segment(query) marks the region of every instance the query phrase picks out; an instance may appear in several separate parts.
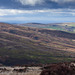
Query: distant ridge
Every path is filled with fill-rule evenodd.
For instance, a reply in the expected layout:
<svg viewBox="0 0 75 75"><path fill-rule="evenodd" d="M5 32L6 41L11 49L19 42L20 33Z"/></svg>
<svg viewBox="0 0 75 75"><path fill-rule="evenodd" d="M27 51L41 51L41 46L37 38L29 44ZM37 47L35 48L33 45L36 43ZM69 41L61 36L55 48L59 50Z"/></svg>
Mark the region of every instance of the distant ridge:
<svg viewBox="0 0 75 75"><path fill-rule="evenodd" d="M58 30L65 31L73 33L75 33L75 23L53 23L47 24L35 23L26 23L24 24L17 24L15 25L22 26L30 27L43 28L51 29Z"/></svg>

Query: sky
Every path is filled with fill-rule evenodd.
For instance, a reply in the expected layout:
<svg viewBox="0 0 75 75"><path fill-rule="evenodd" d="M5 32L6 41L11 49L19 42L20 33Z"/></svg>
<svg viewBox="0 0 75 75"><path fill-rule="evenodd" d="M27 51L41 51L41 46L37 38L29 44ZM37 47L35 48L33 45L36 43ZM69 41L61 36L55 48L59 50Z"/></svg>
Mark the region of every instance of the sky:
<svg viewBox="0 0 75 75"><path fill-rule="evenodd" d="M0 22L15 23L54 23L69 22L75 22L75 0L0 0Z"/></svg>

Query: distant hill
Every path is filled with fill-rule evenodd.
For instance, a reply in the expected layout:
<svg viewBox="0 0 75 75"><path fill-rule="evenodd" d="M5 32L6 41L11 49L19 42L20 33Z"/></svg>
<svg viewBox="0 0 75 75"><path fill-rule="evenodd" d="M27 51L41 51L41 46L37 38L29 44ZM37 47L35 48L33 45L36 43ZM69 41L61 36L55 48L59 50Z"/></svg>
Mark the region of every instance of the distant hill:
<svg viewBox="0 0 75 75"><path fill-rule="evenodd" d="M58 62L70 61L75 60L75 33L70 33L62 31L56 30L47 29L37 28L30 27L18 26L4 23L0 23L0 63L4 64L5 65L15 65L19 64L23 65L21 64L37 63L51 63L49 62L53 63Z"/></svg>
<svg viewBox="0 0 75 75"><path fill-rule="evenodd" d="M75 33L75 23L53 23L47 24L35 23L28 23L26 24L17 24L15 25L23 26L32 27L45 28L58 30L66 31Z"/></svg>

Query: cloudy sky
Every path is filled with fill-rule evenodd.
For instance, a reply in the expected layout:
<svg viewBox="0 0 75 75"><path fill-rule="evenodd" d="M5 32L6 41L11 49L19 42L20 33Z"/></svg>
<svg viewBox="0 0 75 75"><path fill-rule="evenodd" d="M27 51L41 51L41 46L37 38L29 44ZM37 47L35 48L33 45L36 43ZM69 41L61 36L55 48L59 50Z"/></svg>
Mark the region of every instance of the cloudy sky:
<svg viewBox="0 0 75 75"><path fill-rule="evenodd" d="M53 23L57 22L55 23L66 22L75 22L75 0L0 0L0 22L4 22L15 23L28 23L32 22L45 23Z"/></svg>

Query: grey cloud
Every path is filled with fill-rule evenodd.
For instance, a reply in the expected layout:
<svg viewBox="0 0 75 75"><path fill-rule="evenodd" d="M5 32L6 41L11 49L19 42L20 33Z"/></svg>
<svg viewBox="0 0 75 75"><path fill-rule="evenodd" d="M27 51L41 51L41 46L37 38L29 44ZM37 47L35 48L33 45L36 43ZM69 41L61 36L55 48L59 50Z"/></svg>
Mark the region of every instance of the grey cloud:
<svg viewBox="0 0 75 75"><path fill-rule="evenodd" d="M73 0L0 0L0 8L3 9L3 8L6 9L20 9L29 10L42 9L60 9L58 8L66 9L70 9L68 8L73 9L75 9L75 1Z"/></svg>

